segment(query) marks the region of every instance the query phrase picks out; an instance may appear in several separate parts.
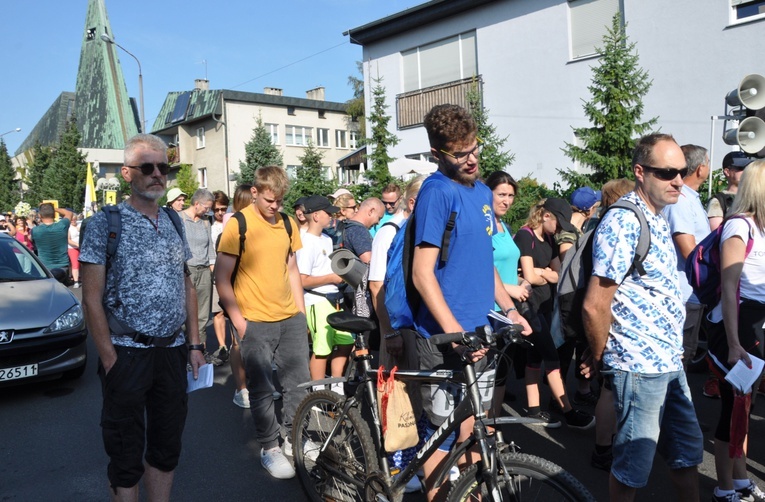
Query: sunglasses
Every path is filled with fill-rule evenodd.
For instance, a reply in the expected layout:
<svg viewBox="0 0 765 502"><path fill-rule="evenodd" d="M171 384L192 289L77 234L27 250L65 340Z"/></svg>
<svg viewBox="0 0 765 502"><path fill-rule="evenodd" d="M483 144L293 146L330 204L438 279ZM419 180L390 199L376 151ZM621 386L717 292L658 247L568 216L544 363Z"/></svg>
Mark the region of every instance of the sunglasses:
<svg viewBox="0 0 765 502"><path fill-rule="evenodd" d="M164 175L168 174L170 169L170 165L166 163L159 163L155 164L146 162L138 166L127 165L126 167L137 169L140 170L142 174L148 176L153 174L155 168L159 170L160 174Z"/></svg>
<svg viewBox="0 0 765 502"><path fill-rule="evenodd" d="M382 201L385 206L395 206L398 202L401 199L399 198L394 201L389 201L391 202L386 201Z"/></svg>
<svg viewBox="0 0 765 502"><path fill-rule="evenodd" d="M687 175L689 170L687 167L682 169L664 168L652 167L654 166L641 165L645 171L652 173L657 178L664 181L671 181L675 179L678 175L682 178L685 178Z"/></svg>
<svg viewBox="0 0 765 502"><path fill-rule="evenodd" d="M345 208L341 208L343 209L347 209L354 210L357 208L357 205L352 205L354 206L349 206Z"/></svg>
<svg viewBox="0 0 765 502"><path fill-rule="evenodd" d="M227 208L217 208L213 210L215 211L213 212L221 212L225 213L227 210Z"/></svg>

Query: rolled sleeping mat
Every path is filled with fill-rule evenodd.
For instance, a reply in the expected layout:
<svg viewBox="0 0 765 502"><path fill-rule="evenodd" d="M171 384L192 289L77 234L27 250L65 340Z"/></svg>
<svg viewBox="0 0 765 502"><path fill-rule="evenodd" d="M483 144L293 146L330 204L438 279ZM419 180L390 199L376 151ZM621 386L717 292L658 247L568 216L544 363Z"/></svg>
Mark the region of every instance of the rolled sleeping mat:
<svg viewBox="0 0 765 502"><path fill-rule="evenodd" d="M362 283L363 278L367 272L368 266L359 260L352 252L347 249L339 249L330 254L332 271L343 279L347 283L355 289Z"/></svg>

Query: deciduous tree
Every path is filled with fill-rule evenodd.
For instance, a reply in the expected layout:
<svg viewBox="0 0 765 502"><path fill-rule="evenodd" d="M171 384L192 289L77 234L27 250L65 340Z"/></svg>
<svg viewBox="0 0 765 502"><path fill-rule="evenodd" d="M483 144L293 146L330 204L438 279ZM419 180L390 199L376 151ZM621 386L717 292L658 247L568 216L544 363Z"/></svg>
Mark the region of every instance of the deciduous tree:
<svg viewBox="0 0 765 502"><path fill-rule="evenodd" d="M13 209L20 199L20 195L18 181L14 181L15 175L15 171L12 165L10 157L5 143L0 137L0 211L5 212Z"/></svg>

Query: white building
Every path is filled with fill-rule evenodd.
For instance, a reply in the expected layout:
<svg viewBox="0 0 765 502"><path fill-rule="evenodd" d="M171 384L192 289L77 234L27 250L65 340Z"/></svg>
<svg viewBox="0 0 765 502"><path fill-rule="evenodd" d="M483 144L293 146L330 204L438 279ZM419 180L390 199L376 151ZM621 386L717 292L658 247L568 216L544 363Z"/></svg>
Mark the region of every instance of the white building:
<svg viewBox="0 0 765 502"><path fill-rule="evenodd" d="M421 118L435 103L464 103L464 90L474 75L482 82L483 101L500 136L509 136L505 147L517 156L509 171L519 177L528 174L549 185L558 179L557 170L576 166L561 152L565 142L576 143L572 128L589 126L581 105L590 98L591 67L598 64L596 50L615 12L621 12L631 42L636 42L641 64L654 83L645 99L643 121L658 115L658 129L674 135L680 144L692 143L710 147L712 116L723 115L725 94L737 86L744 76L751 73L765 74L765 64L760 56L765 50L765 1L725 0L435 0L348 31L352 42L363 46L364 76L367 86L367 110L371 107L370 91L374 78L382 76L393 119L389 127L402 141L389 152L394 157L418 158L430 151ZM722 122L715 122L713 167L718 168L723 155L732 149L721 140Z"/></svg>
<svg viewBox="0 0 765 502"><path fill-rule="evenodd" d="M281 89L265 87L264 94L226 90L210 90L207 80L198 80L193 91L169 92L151 132L163 137L171 147L167 155L172 165L191 164L196 172L200 187L233 194L235 188L232 176L239 172L239 163L245 159L245 144L250 141L259 116L272 136L272 142L282 151L284 167L291 173L298 166L309 141L322 152L327 178L338 178L337 160L357 148L358 130L354 121L347 115L345 103L324 101L324 87L308 90L305 98L283 97Z"/></svg>

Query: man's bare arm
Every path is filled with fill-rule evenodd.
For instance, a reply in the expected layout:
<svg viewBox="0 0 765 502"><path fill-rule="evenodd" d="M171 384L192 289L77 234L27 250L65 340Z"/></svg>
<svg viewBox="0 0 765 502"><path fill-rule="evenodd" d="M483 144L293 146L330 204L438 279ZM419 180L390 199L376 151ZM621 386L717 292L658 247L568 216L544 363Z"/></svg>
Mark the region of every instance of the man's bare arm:
<svg viewBox="0 0 765 502"><path fill-rule="evenodd" d="M601 361L608 338L612 319L611 304L618 286L616 282L602 277L592 276L589 283L583 306L583 324L592 355L595 361Z"/></svg>
<svg viewBox="0 0 765 502"><path fill-rule="evenodd" d="M412 272L412 278L414 286L420 294L423 302L441 328L443 332L461 332L463 328L454 316L446 302L434 272L436 262L440 252L440 248L427 244L422 244L414 248Z"/></svg>
<svg viewBox="0 0 765 502"><path fill-rule="evenodd" d="M93 340L105 371L107 374L116 361L117 355L111 340L111 336L105 311L102 303L105 291L106 265L82 263L81 271L82 275L82 295L85 318L89 333Z"/></svg>

